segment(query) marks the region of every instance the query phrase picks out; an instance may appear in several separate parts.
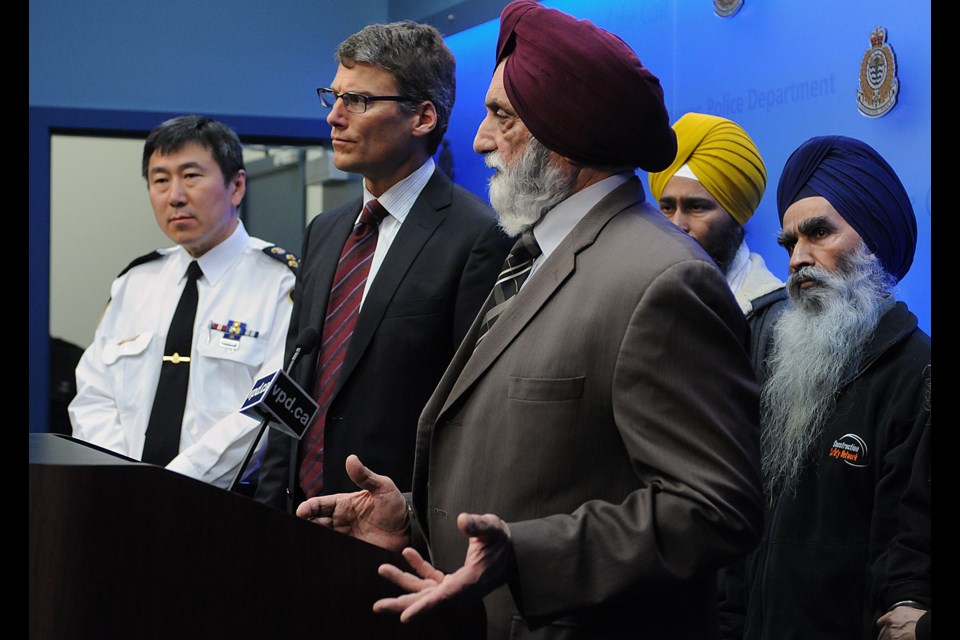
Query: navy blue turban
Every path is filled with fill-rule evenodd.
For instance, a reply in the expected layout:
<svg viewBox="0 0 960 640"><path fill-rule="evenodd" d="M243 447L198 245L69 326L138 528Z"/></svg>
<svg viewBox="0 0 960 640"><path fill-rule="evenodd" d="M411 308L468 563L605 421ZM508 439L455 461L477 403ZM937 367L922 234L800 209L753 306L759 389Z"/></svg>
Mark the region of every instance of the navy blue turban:
<svg viewBox="0 0 960 640"><path fill-rule="evenodd" d="M781 225L786 211L794 202L810 196L823 196L857 232L872 253L876 255L885 269L900 281L909 270L914 257L917 240L917 228L914 210L900 179L878 152L864 142L844 136L822 136L809 139L790 155L782 172L777 191L777 203Z"/></svg>

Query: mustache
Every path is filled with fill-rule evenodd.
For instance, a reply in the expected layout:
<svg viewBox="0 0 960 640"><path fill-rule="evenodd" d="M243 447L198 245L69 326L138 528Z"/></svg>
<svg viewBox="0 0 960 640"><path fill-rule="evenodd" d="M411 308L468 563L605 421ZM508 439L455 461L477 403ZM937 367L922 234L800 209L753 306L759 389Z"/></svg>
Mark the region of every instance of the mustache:
<svg viewBox="0 0 960 640"><path fill-rule="evenodd" d="M501 171L507 168L499 152L495 151L491 151L484 156L484 161L487 167Z"/></svg>
<svg viewBox="0 0 960 640"><path fill-rule="evenodd" d="M786 284L788 291L796 295L800 294L802 284L806 282L812 282L816 284L832 283L837 276L830 271L821 267L811 265L802 267L796 271L789 274Z"/></svg>
<svg viewBox="0 0 960 640"><path fill-rule="evenodd" d="M788 283L792 283L799 284L806 281L820 282L827 278L831 275L829 271L821 267L813 266L805 266L789 274L788 279Z"/></svg>

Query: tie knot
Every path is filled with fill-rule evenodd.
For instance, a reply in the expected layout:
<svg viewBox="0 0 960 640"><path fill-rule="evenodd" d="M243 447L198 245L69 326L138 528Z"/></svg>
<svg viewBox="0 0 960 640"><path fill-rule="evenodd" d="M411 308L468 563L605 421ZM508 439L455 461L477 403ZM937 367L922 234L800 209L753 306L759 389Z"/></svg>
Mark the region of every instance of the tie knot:
<svg viewBox="0 0 960 640"><path fill-rule="evenodd" d="M521 235L512 248L510 254L516 258L534 260L543 253L534 236L532 229L527 229Z"/></svg>
<svg viewBox="0 0 960 640"><path fill-rule="evenodd" d="M203 274L203 273L197 261L195 260L189 264L186 274L188 280L195 281L199 279Z"/></svg>
<svg viewBox="0 0 960 640"><path fill-rule="evenodd" d="M377 227L380 223L388 214L384 207L375 199L368 202L364 207L361 213L359 223L361 225L370 225Z"/></svg>

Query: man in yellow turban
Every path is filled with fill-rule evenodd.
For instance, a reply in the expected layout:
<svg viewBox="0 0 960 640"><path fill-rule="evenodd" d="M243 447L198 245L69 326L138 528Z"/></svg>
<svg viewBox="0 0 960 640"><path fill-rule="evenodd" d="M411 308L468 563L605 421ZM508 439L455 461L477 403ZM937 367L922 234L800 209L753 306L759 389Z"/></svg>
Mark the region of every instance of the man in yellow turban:
<svg viewBox="0 0 960 640"><path fill-rule="evenodd" d="M661 210L674 224L696 239L721 269L751 327L752 334L751 353L758 378L764 379L762 367L770 330L786 299L785 284L767 268L761 255L750 251L744 239L744 226L759 205L766 186L766 168L755 143L739 125L728 119L712 115L689 112L672 125L678 140L678 153L672 164L664 171L648 174L651 191Z"/></svg>

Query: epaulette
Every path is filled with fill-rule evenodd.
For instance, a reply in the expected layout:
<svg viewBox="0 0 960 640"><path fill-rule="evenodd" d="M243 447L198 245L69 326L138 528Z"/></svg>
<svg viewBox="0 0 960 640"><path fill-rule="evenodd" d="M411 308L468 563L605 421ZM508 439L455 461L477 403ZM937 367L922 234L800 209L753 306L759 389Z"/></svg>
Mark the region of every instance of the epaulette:
<svg viewBox="0 0 960 640"><path fill-rule="evenodd" d="M117 277L121 277L131 269L135 267L162 257L163 254L156 250L155 250L150 253L139 257L135 259L130 263L119 273Z"/></svg>
<svg viewBox="0 0 960 640"><path fill-rule="evenodd" d="M298 273L299 263L299 258L294 254L276 245L272 245L263 248L262 251L267 255L287 265L294 273Z"/></svg>

